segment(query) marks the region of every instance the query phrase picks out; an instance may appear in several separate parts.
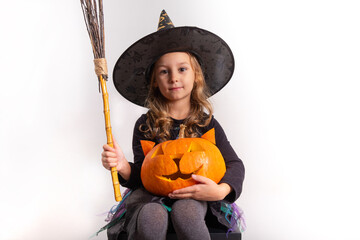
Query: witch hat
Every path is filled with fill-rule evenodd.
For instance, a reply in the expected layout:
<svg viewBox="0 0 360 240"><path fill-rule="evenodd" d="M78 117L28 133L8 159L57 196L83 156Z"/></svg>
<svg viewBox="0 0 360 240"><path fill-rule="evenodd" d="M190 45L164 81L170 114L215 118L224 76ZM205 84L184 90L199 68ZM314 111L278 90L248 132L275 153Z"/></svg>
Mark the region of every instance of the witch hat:
<svg viewBox="0 0 360 240"><path fill-rule="evenodd" d="M234 69L234 58L231 50L224 40L213 33L200 28L187 26L179 27L175 27L164 9L161 13L157 31L142 38L130 46L119 58L114 67L113 75L113 79L115 87L120 94L128 100L140 106L144 106L150 87L150 74L153 64L163 55L170 52L190 52L197 58L202 68L207 86L210 91L210 96L221 90L229 81L232 76Z"/></svg>

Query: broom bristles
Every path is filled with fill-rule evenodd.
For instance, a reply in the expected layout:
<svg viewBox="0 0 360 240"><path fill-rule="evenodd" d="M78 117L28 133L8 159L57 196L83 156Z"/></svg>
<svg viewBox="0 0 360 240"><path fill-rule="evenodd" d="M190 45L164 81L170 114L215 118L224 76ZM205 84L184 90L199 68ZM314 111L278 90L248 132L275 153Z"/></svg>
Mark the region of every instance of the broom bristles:
<svg viewBox="0 0 360 240"><path fill-rule="evenodd" d="M103 7L102 0L98 0L99 2L98 7L95 0L80 0L83 13L86 26L90 39L93 51L94 57L95 59L100 58L105 58L105 52L104 31L104 20Z"/></svg>

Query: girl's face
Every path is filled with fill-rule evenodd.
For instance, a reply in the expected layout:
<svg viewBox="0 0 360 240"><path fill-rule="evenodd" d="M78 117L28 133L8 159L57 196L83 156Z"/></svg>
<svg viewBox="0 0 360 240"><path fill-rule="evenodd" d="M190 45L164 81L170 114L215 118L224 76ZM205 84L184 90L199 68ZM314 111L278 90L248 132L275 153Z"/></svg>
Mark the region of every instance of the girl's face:
<svg viewBox="0 0 360 240"><path fill-rule="evenodd" d="M159 88L161 93L167 100L171 102L175 102L184 100L190 102L191 93L194 85L195 77L195 73L192 67L189 54L182 52L171 52L163 55L156 63L154 69L155 77L155 81L154 86Z"/></svg>

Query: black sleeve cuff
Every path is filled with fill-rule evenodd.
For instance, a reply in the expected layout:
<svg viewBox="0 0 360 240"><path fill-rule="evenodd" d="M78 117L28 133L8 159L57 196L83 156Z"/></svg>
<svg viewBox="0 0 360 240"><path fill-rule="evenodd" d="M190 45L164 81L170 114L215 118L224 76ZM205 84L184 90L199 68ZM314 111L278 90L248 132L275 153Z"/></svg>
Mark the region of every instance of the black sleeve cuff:
<svg viewBox="0 0 360 240"><path fill-rule="evenodd" d="M120 174L118 174L120 185L121 183L121 186L132 189L135 189L141 186L140 173L140 169L135 165L131 162L129 162L131 169L131 170L130 178L127 180L123 179Z"/></svg>

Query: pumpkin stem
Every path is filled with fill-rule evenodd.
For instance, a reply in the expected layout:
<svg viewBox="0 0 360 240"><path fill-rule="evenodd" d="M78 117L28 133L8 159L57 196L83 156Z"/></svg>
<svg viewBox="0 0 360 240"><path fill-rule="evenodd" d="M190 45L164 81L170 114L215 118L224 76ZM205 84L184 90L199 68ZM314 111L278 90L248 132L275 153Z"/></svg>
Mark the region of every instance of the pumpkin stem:
<svg viewBox="0 0 360 240"><path fill-rule="evenodd" d="M180 127L179 134L179 138L184 138L184 134L186 126L187 125L181 124Z"/></svg>

